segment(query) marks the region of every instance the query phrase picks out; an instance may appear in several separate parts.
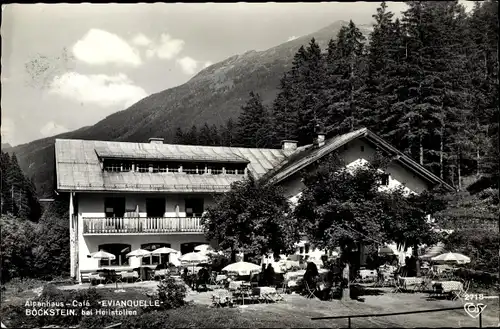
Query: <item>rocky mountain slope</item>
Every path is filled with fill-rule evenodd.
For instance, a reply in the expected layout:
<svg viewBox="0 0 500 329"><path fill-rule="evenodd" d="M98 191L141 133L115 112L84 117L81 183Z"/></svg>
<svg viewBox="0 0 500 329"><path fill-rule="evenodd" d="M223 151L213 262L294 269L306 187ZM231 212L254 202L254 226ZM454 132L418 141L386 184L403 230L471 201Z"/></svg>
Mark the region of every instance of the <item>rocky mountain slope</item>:
<svg viewBox="0 0 500 329"><path fill-rule="evenodd" d="M29 176L34 176L36 185L40 193L45 196L51 194L53 189L54 161L54 138L70 138L127 141L146 141L150 137L162 137L171 142L177 126L186 129L192 125L213 124L223 124L228 118L236 118L250 91L254 91L260 94L264 102L268 104L275 98L281 77L290 67L294 55L301 45L307 45L313 36L324 50L330 39L335 38L340 28L349 22L338 21L320 30L264 51L250 51L243 54L230 57L203 70L185 84L148 96L125 110L112 114L94 125L71 132L17 146L9 150L17 155L21 166ZM369 26L358 26L366 36L371 31Z"/></svg>

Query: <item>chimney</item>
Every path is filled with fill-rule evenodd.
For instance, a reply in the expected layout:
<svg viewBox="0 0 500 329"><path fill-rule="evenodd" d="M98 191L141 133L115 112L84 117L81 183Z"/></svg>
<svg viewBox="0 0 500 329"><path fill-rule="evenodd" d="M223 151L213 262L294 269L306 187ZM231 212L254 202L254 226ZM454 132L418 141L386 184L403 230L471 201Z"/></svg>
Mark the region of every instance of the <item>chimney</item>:
<svg viewBox="0 0 500 329"><path fill-rule="evenodd" d="M326 135L324 131L323 126L319 124L315 124L317 125L314 128L314 132L315 132L317 136L315 139L313 144L317 147L322 147L325 143L325 139Z"/></svg>
<svg viewBox="0 0 500 329"><path fill-rule="evenodd" d="M322 132L321 132L317 134L317 145L318 147L322 147L325 143L325 134Z"/></svg>
<svg viewBox="0 0 500 329"><path fill-rule="evenodd" d="M281 142L282 146L282 150L285 151L293 151L297 149L297 144L298 142L294 140L284 140Z"/></svg>
<svg viewBox="0 0 500 329"><path fill-rule="evenodd" d="M163 144L164 140L164 138L149 138L148 142L152 144Z"/></svg>

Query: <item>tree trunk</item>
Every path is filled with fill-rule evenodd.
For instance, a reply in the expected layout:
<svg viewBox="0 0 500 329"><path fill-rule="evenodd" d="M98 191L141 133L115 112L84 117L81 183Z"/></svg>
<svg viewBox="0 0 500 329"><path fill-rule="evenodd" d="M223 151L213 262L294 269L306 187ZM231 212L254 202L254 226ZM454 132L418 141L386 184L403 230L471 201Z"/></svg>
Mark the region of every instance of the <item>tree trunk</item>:
<svg viewBox="0 0 500 329"><path fill-rule="evenodd" d="M350 97L351 117L351 128L350 126L351 132L354 128L355 111L354 104L354 65L353 60L351 60L350 75L351 80L350 83Z"/></svg>
<svg viewBox="0 0 500 329"><path fill-rule="evenodd" d="M419 144L420 160L420 165L422 165L423 167L424 161L424 151L422 139L422 135L420 133L419 138Z"/></svg>
<svg viewBox="0 0 500 329"><path fill-rule="evenodd" d="M420 277L420 262L418 256L418 244L414 244L413 248L412 253L415 258L416 262L416 276L419 277Z"/></svg>
<svg viewBox="0 0 500 329"><path fill-rule="evenodd" d="M476 153L477 170L477 176L479 176L481 172L480 169L480 151L479 146L477 146Z"/></svg>
<svg viewBox="0 0 500 329"><path fill-rule="evenodd" d="M341 300L344 301L350 300L350 266L348 261L346 261L345 268L344 266L342 278L343 276L343 282L344 286L343 287Z"/></svg>
<svg viewBox="0 0 500 329"><path fill-rule="evenodd" d="M444 126L441 127L440 142L440 178L443 179L444 177L444 168L443 161L444 143L444 135L443 137L444 131Z"/></svg>
<svg viewBox="0 0 500 329"><path fill-rule="evenodd" d="M462 189L461 174L461 152L459 151L457 159L457 165L458 183L458 189L460 190Z"/></svg>

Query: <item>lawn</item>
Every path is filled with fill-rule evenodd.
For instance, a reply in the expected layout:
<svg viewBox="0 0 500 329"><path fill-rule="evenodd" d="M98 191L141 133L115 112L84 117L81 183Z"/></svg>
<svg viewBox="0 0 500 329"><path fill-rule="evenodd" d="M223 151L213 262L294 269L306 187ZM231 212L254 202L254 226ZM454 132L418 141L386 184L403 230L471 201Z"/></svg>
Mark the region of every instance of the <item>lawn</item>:
<svg viewBox="0 0 500 329"><path fill-rule="evenodd" d="M200 293L189 291L187 298L189 305L180 308L159 313L160 319L165 328L173 327L186 328L200 327L205 328L217 328L308 327L325 327L338 328L347 326L347 319L324 320L312 321L311 317L333 316L363 314L374 314L455 307L462 307L464 302L460 301L440 300L428 300L427 295L419 293L391 293L388 289L383 290L379 289L377 294L363 296L364 301L321 301L314 299L308 299L297 294L285 295L285 301L272 304L255 304L242 307L226 308L210 308L211 292ZM390 327L478 327L478 319L474 319L467 315L465 310L458 310L421 314L415 314L385 317L357 318L351 320L351 327L375 327L379 328ZM156 285L152 283L135 286L128 286L121 290L116 291L114 287L100 287L98 291L102 299L124 300L129 299L149 299L146 293L154 291ZM483 326L497 326L499 322L499 313L498 300L489 300L485 302L487 306L483 313ZM24 291L16 296L9 296L8 302L19 302L35 295L28 291ZM85 286L63 287L68 290L76 289L85 289ZM117 318L116 322L121 321Z"/></svg>

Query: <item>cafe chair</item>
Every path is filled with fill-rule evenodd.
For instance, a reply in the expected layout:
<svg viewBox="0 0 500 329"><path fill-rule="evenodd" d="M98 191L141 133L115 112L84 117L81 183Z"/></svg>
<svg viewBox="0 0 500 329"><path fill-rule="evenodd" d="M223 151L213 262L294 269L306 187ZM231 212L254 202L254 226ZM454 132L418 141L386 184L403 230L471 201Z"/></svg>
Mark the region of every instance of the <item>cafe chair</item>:
<svg viewBox="0 0 500 329"><path fill-rule="evenodd" d="M306 281L304 280L305 285L307 292L308 295L307 298L312 298L316 299L317 298L315 294L317 290L317 288L311 289Z"/></svg>

